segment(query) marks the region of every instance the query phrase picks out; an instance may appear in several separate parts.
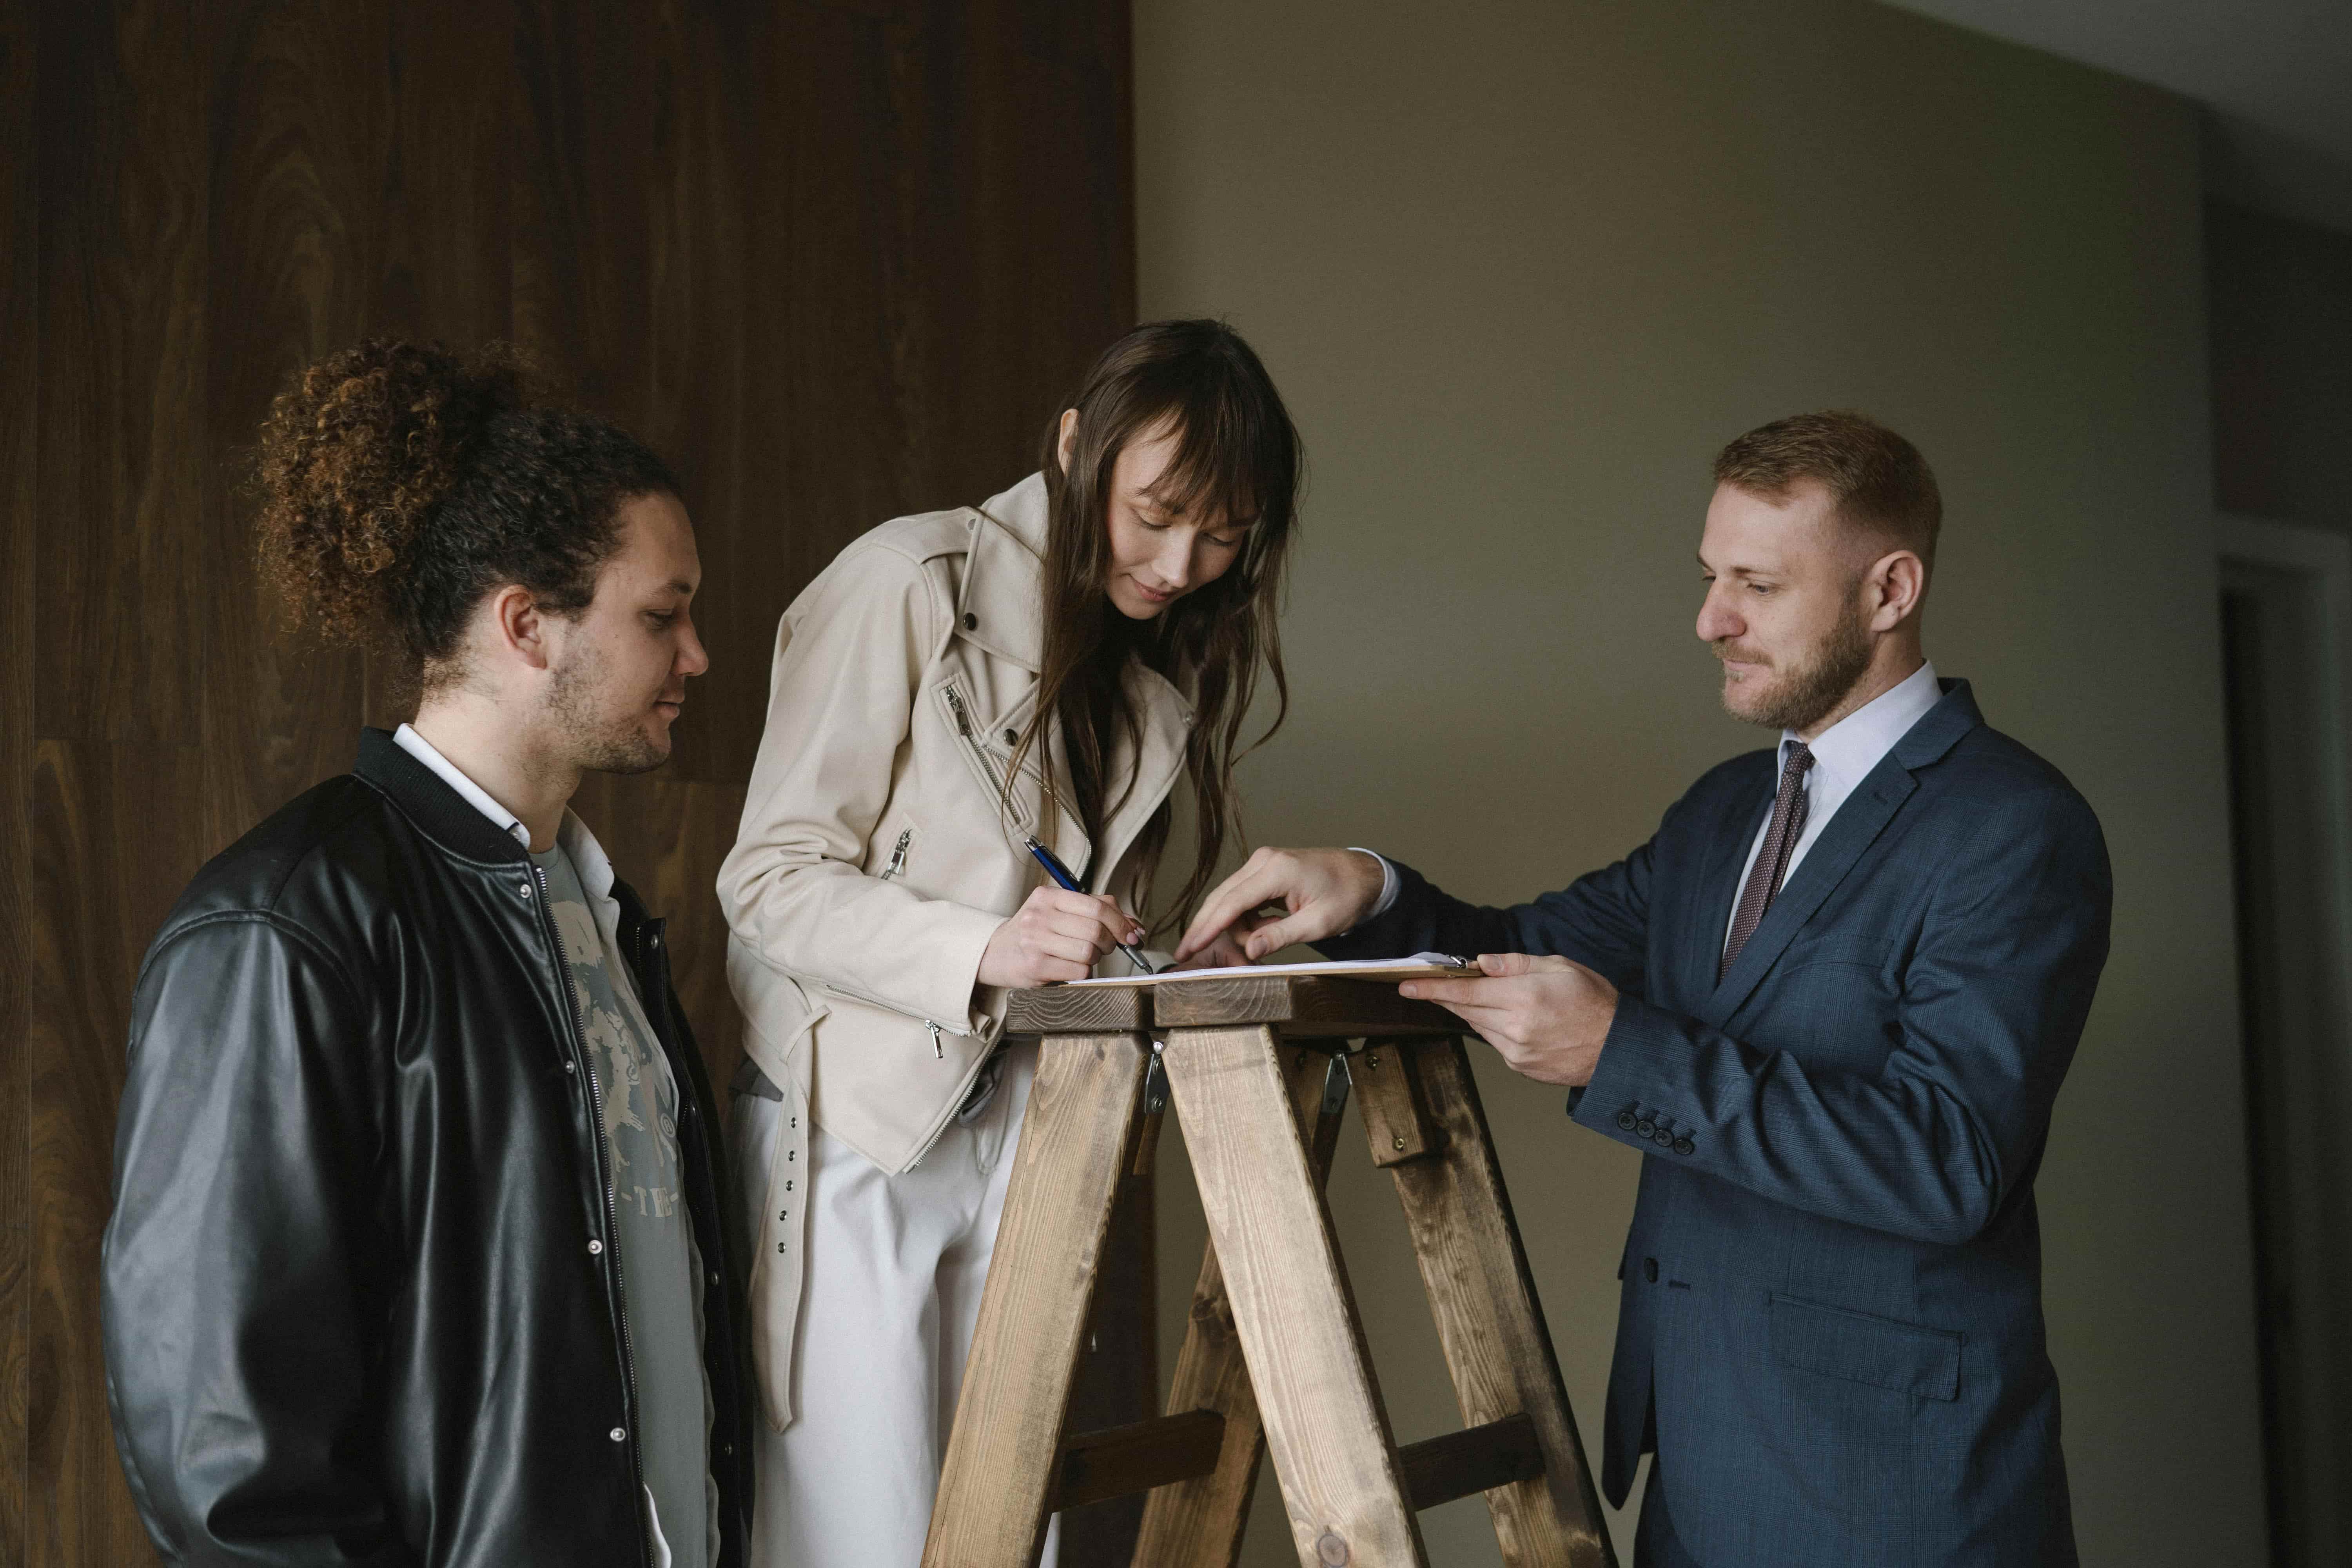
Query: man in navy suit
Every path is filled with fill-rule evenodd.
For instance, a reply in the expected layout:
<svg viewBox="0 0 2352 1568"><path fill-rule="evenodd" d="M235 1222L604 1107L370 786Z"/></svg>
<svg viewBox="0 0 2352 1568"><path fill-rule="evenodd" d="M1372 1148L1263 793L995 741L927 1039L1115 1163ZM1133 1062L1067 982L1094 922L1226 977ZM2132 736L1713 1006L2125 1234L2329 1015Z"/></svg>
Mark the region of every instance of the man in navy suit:
<svg viewBox="0 0 2352 1568"><path fill-rule="evenodd" d="M1655 1454L1637 1536L1637 1563L1663 1565L2067 1565L2075 1563L2053 1370L2045 1352L2034 1185L2051 1116L2107 952L2112 883L2097 819L2059 771L1983 721L1966 681L1939 680L1922 653L1920 621L1942 509L1932 473L1910 442L1862 416L1831 412L1781 420L1739 437L1719 455L1699 554L1707 586L1696 630L1722 660L1727 710L1781 732L1779 747L1719 764L1668 809L1650 842L1564 889L1506 910L1470 906L1368 850L1261 850L1208 900L1180 949L1180 960L1231 927L1255 959L1297 941L1340 957L1475 952L1485 977L1403 986L1457 1012L1521 1074L1570 1089L1570 1118L1646 1155L1628 1244L1605 1428L1603 1490L1622 1506L1642 1453Z"/></svg>

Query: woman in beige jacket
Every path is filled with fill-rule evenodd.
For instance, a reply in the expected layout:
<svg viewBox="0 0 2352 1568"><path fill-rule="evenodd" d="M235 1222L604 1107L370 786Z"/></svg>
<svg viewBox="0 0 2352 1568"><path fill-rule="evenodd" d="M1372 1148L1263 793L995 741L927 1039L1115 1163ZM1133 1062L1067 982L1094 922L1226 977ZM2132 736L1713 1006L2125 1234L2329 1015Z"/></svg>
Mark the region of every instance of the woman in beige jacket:
<svg viewBox="0 0 2352 1568"><path fill-rule="evenodd" d="M763 1407L752 1562L756 1568L913 1568L919 1559L1034 1063L1034 1047L1006 1047L998 1036L1008 990L1087 975L1121 942L1138 942L1179 778L1188 781L1199 848L1173 917L1205 889L1232 826L1238 737L1261 668L1284 689L1275 616L1300 471L1297 432L1255 354L1223 323L1171 321L1137 328L1107 351L1046 436L1044 470L980 506L899 518L859 538L793 603L778 631L768 718L737 842L718 883L731 932L728 974L749 1026L731 1133L753 1236L753 1339ZM1023 845L1029 834L1047 842L1088 890L1055 889Z"/></svg>

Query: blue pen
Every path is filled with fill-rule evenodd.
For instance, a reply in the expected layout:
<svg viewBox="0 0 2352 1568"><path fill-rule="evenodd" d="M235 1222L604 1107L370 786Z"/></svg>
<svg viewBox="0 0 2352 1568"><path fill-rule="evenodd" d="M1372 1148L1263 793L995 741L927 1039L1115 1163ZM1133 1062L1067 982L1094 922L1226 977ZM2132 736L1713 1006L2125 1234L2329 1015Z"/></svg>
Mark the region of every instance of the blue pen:
<svg viewBox="0 0 2352 1568"><path fill-rule="evenodd" d="M1024 838L1024 845L1057 885L1063 889L1082 892L1086 890L1047 847L1032 835ZM1155 968L1137 948L1123 942L1117 944L1119 952L1128 957L1139 974L1156 973Z"/></svg>

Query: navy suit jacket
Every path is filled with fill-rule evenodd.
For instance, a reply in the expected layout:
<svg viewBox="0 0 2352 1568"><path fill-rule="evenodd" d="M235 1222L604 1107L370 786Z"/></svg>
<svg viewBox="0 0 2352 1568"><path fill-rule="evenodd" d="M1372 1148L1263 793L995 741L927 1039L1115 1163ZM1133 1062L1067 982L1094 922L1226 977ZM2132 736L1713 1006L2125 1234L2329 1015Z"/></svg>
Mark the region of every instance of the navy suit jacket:
<svg viewBox="0 0 2352 1568"><path fill-rule="evenodd" d="M1709 1567L2074 1563L2054 1371L2045 1352L2034 1184L2052 1112L2107 953L2112 881L2097 819L2058 771L1983 722L1965 682L1944 681L1944 697L1853 792L1813 844L1727 974L1717 974L1739 873L1775 792L1776 752L1755 752L1716 767L1667 812L1649 844L1567 889L1506 910L1466 905L1405 868L1394 906L1323 949L1348 958L1434 951L1566 954L1607 976L1622 995L1591 1083L1570 1101L1572 1119L1646 1155L1625 1260L1605 1429L1603 1490L1622 1506L1641 1454L1654 1446L1681 1543Z"/></svg>

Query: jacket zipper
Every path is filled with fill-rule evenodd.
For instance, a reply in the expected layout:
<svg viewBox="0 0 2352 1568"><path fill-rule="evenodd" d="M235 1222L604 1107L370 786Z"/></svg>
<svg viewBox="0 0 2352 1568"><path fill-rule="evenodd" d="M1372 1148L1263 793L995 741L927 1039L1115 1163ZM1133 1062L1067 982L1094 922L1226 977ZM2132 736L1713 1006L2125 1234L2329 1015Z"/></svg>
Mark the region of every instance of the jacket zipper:
<svg viewBox="0 0 2352 1568"><path fill-rule="evenodd" d="M961 694L954 685L945 687L945 695L952 712L957 729L968 750L978 762L996 798L1001 812L1008 813L1020 825L1026 826L1026 815L1009 800L1004 773L998 766L992 753L981 741Z"/></svg>
<svg viewBox="0 0 2352 1568"><path fill-rule="evenodd" d="M604 1247L611 1271L613 1302L631 1423L625 1440L636 1485L636 1510L640 1517L639 1547L641 1559L651 1568L648 1523L645 1517L646 1491L637 1424L643 1411L634 1371L633 1343L625 1309L623 1263L617 1241L617 1218L604 1140L603 1095L594 1065L584 1053L585 1020L580 1015L577 989L571 984L570 962L553 923L547 877L534 862L532 871L537 887L541 925L557 959L559 981L565 990L572 1054L586 1073L595 1126L592 1130L592 1143L605 1220Z"/></svg>
<svg viewBox="0 0 2352 1568"><path fill-rule="evenodd" d="M881 874L879 879L887 880L903 872L912 833L911 827L902 831L898 837L887 865Z"/></svg>

